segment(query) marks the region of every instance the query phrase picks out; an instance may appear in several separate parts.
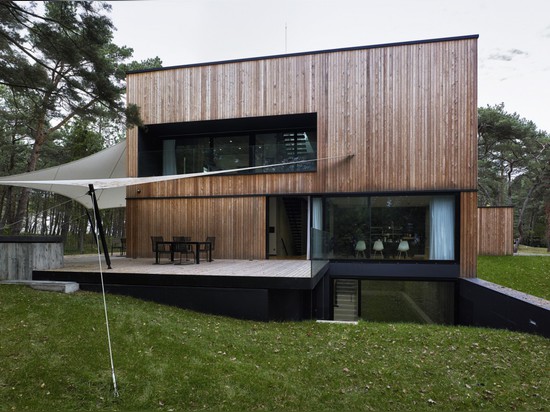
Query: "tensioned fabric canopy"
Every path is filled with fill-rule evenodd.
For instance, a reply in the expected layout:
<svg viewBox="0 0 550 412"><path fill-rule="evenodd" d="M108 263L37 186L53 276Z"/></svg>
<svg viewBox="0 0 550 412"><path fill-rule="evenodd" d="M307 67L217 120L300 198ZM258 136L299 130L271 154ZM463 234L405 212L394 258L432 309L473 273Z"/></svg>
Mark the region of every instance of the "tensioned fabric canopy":
<svg viewBox="0 0 550 412"><path fill-rule="evenodd" d="M141 177L127 177L126 158L126 141L123 141L114 146L82 159L58 166L32 172L4 177L0 177L0 185L18 186L54 192L66 196L79 202L89 209L93 208L92 199L88 196L89 184L93 185L96 195L99 209L126 207L126 186L187 178L230 173L248 170L311 162L353 156L353 155L336 156L319 159L307 160L235 169L184 174L163 176Z"/></svg>
<svg viewBox="0 0 550 412"><path fill-rule="evenodd" d="M32 172L10 176L0 177L0 185L18 186L54 192L76 200L90 210L93 206L91 199L88 195L88 186L94 179L115 179L127 177L126 160L126 141L122 141L116 145L84 158L65 164ZM96 195L98 202L98 207L102 209L121 207L126 205L126 187L120 186L109 190L96 190Z"/></svg>

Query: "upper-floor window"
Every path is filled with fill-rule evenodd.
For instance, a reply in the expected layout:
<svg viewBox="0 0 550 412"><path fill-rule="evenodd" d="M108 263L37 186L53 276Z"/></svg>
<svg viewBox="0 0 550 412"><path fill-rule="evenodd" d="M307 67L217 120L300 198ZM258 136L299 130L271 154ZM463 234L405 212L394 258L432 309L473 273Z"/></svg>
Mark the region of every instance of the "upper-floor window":
<svg viewBox="0 0 550 412"><path fill-rule="evenodd" d="M150 125L145 129L140 131L139 148L139 176L149 176L179 174L258 167L241 173L274 173L315 171L317 154L316 114L301 114L295 115L274 116L159 125Z"/></svg>

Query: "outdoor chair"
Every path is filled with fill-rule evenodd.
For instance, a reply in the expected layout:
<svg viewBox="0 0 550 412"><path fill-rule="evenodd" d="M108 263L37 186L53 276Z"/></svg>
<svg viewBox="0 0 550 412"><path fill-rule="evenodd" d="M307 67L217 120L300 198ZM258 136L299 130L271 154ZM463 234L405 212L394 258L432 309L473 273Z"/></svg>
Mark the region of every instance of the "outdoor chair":
<svg viewBox="0 0 550 412"><path fill-rule="evenodd" d="M114 250L119 250L119 256L124 256L126 251L126 238L120 238L120 243L117 244L113 243L112 246L111 251L111 255L114 255Z"/></svg>
<svg viewBox="0 0 550 412"><path fill-rule="evenodd" d="M199 256L201 253L205 253L207 257L210 257L211 259L212 255L209 256L208 256L209 250L209 249L208 245L204 244L199 248ZM210 242L212 254L214 254L213 253L215 249L215 243L216 237L212 237L210 236L206 238L206 242Z"/></svg>
<svg viewBox="0 0 550 412"><path fill-rule="evenodd" d="M189 244L175 244L174 247L174 252L180 254L180 259L179 264L183 263L182 262L182 257L184 253L186 257L186 261L189 261L188 256L190 254L192 254L194 258L195 257L195 253L193 249L193 245ZM187 242L191 241L191 237L180 236L176 236L172 238L174 242Z"/></svg>
<svg viewBox="0 0 550 412"><path fill-rule="evenodd" d="M167 254L171 257L170 258L174 255L170 247L170 245L166 244L161 244L163 245L159 245L158 253L159 257L159 261L162 254ZM163 242L164 240L162 236L151 236L152 246L152 250L156 257L157 250L156 252L156 244L159 242Z"/></svg>

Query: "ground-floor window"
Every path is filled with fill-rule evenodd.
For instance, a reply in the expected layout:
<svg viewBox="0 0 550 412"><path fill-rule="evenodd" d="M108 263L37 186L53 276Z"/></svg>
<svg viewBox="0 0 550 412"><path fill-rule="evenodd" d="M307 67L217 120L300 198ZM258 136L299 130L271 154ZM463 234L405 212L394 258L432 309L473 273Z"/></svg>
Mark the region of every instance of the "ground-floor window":
<svg viewBox="0 0 550 412"><path fill-rule="evenodd" d="M456 195L446 195L339 196L314 198L312 202L312 213L314 220L312 227L312 257L324 259L370 259L393 260L403 259L455 261L457 257L456 227L457 223Z"/></svg>
<svg viewBox="0 0 550 412"><path fill-rule="evenodd" d="M451 281L384 280L383 280L335 279L333 284L334 320L354 320L361 319L377 322L402 322L448 324L453 324L455 317L455 283Z"/></svg>

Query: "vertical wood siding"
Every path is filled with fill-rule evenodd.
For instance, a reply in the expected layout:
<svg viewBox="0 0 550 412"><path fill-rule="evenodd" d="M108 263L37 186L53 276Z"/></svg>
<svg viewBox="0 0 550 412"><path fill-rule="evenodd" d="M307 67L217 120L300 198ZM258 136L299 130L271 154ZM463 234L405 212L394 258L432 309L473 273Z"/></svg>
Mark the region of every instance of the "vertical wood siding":
<svg viewBox="0 0 550 412"><path fill-rule="evenodd" d="M476 133L477 129L476 39L460 40L355 50L190 67L133 74L128 75L128 102L139 105L145 124L153 124L316 112L318 116L318 157L354 155L351 159L319 161L317 174L276 174L198 178L199 183L184 180L155 185L154 194L162 196L261 194L268 186L270 193L293 193L394 190L472 189L476 187L477 171ZM132 130L128 135L130 172L137 173L137 130Z"/></svg>
<svg viewBox="0 0 550 412"><path fill-rule="evenodd" d="M194 240L205 240L207 236L216 236L214 258L251 259L265 259L266 239L266 197L240 197L238 198L217 198L211 199L203 198L181 199L146 200L135 202L129 202L127 209L127 220L134 223L127 226L128 257L153 257L150 236L163 236L165 240L171 240L173 236L189 236Z"/></svg>
<svg viewBox="0 0 550 412"><path fill-rule="evenodd" d="M478 209L478 255L513 255L513 207L483 207Z"/></svg>
<svg viewBox="0 0 550 412"><path fill-rule="evenodd" d="M164 217L148 210L164 209L168 215L176 213L169 205L173 200L136 200L141 198L172 197L326 193L431 190L475 190L477 185L477 38L470 38L336 51L185 67L131 74L127 78L128 102L139 106L145 124L169 123L302 113L317 113L318 158L350 155L354 157L320 161L314 173L221 176L179 180L128 188L128 208L137 210L127 218L129 227L145 216L162 226ZM127 134L129 175L137 176L137 129L132 129ZM468 244L477 242L476 227L460 230ZM249 236L255 236L261 227L249 227ZM464 224L475 222L469 215ZM140 252L145 248L135 245Z"/></svg>

